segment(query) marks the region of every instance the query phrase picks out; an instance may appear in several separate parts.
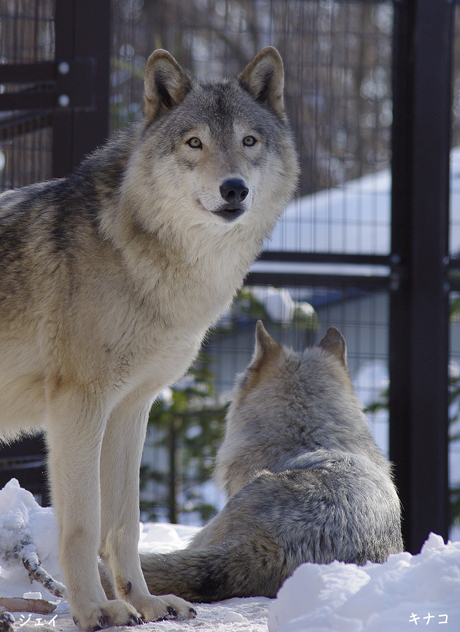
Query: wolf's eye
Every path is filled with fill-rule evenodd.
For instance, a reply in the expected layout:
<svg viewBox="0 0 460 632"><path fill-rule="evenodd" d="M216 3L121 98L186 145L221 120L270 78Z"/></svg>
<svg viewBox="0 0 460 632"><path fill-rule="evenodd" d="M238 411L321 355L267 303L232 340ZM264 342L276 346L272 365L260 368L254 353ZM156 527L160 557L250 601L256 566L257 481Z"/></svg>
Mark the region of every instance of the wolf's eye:
<svg viewBox="0 0 460 632"><path fill-rule="evenodd" d="M243 138L243 145L247 146L248 147L254 146L256 143L257 142L255 137L251 136L247 136Z"/></svg>
<svg viewBox="0 0 460 632"><path fill-rule="evenodd" d="M191 137L187 142L188 145L192 148L197 149L201 149L202 147L202 143L198 137Z"/></svg>

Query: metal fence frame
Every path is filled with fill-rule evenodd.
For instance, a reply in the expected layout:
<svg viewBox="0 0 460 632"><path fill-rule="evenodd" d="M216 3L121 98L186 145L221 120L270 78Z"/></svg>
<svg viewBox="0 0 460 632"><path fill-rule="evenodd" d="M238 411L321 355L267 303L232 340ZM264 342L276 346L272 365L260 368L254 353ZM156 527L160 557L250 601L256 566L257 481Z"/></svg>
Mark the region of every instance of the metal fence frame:
<svg viewBox="0 0 460 632"><path fill-rule="evenodd" d="M448 240L449 208L449 170L453 4L447 0L394 0L392 168L392 249L388 256L309 254L282 252L262 253L261 260L387 266L389 275L372 277L321 275L252 273L247 283L254 284L359 287L374 291L386 289L390 292L389 366L390 370L390 457L395 466L395 475L403 507L403 530L406 548L417 553L430 530L448 537L448 428L449 290L460 290L460 284L449 274L460 267L460 261L449 261ZM39 105L33 105L31 93L17 96L0 95L0 109L44 109L43 124L53 128L53 176L62 176L73 170L84 156L108 136L108 107L110 32L110 0L56 0L55 28L56 36L56 57L54 62L16 67L0 66L0 83L12 80L22 84L26 80L46 86Z"/></svg>

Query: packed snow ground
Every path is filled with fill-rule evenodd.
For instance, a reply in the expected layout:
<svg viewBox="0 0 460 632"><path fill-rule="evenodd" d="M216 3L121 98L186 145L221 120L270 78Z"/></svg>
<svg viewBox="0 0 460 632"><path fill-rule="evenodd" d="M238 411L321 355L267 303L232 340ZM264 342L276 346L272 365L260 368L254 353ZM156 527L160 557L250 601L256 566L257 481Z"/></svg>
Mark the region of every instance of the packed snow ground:
<svg viewBox="0 0 460 632"><path fill-rule="evenodd" d="M327 565L303 564L285 583L274 600L264 598L232 599L215 604L197 606L197 619L185 622L168 621L144 624L141 629L145 632L192 632L196 629L200 632L400 632L426 626L442 630L460 631L460 542L445 544L440 536L431 534L420 554L413 556L406 552L391 556L384 565L368 564L363 567L337 562ZM76 632L67 603L54 597L35 581L31 584L20 555L32 556L34 543L43 566L56 580L63 581L56 554L56 529L52 509L40 507L29 492L25 490L13 479L0 492L0 597L21 597L25 595L52 601L58 605L52 614L42 615L24 612L15 612L15 630L42 632L47 631ZM185 547L198 528L164 524L142 524L140 530L140 549L146 551L169 551ZM437 628L438 624L449 627Z"/></svg>

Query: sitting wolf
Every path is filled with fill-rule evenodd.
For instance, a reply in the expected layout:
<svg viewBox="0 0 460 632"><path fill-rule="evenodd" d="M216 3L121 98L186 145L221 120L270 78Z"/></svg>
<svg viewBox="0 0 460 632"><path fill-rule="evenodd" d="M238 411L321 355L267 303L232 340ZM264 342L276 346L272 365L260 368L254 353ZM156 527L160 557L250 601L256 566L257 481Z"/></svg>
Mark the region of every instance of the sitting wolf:
<svg viewBox="0 0 460 632"><path fill-rule="evenodd" d="M258 321L254 356L245 374L237 379L227 419L225 437L217 456L215 480L230 498L224 509L199 532L187 549L165 554L142 554L141 564L150 591L155 595L173 593L194 602L211 602L233 597L261 596L274 597L284 581L303 562L329 563L334 560L363 564L367 561L384 562L391 553L400 552L403 547L400 525L400 503L392 481L390 465L374 443L347 370L345 341L339 330L331 326L318 346L296 353L279 345Z"/></svg>

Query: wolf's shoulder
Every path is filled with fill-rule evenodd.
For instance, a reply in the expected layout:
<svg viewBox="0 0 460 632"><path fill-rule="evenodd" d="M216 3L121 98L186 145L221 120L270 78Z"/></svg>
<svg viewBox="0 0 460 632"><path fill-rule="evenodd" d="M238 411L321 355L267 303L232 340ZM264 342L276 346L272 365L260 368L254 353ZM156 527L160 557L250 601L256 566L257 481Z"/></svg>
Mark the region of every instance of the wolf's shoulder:
<svg viewBox="0 0 460 632"><path fill-rule="evenodd" d="M85 158L75 171L62 178L54 178L16 188L10 189L0 193L0 223L10 223L28 214L32 210L43 206L58 205L62 202L68 202L80 197L85 199L87 205L94 195L112 192L118 187L125 172L127 163L140 135L141 123L134 123L114 133L112 137ZM67 212L73 211L71 206Z"/></svg>

